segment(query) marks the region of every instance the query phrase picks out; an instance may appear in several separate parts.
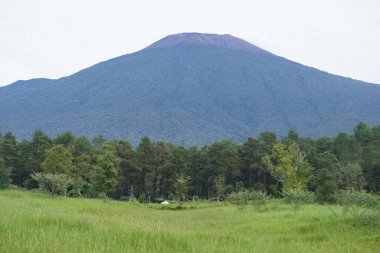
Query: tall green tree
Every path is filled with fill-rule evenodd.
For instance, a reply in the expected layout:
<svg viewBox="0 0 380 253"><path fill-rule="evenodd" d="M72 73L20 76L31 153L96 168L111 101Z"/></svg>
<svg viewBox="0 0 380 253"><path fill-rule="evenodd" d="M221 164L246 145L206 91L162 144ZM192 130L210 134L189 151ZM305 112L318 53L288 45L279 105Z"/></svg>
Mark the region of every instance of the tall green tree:
<svg viewBox="0 0 380 253"><path fill-rule="evenodd" d="M263 157L263 163L268 172L280 183L282 184L284 189L291 189L295 187L294 182L296 177L292 165L292 158L290 152L287 150L285 145L281 143L276 143L273 147L272 153L267 155Z"/></svg>
<svg viewBox="0 0 380 253"><path fill-rule="evenodd" d="M195 146L191 146L186 152L185 158L186 164L186 169L185 174L189 176L189 192L190 192L192 196L202 196L203 184L203 179L201 171L202 171L202 165L205 165L202 161L202 152Z"/></svg>
<svg viewBox="0 0 380 253"><path fill-rule="evenodd" d="M170 146L166 143L160 141L153 143L152 148L152 156L151 165L152 165L150 173L147 174L148 182L146 192L152 194L153 199L156 199L159 195L163 196L165 194L164 189L164 180L165 180L164 176L171 167L171 151Z"/></svg>
<svg viewBox="0 0 380 253"><path fill-rule="evenodd" d="M31 144L32 151L31 160L29 164L29 171L32 172L38 172L42 171L42 162L44 159L46 150L50 148L52 144L52 140L41 130L39 129L34 132Z"/></svg>
<svg viewBox="0 0 380 253"><path fill-rule="evenodd" d="M372 132L370 128L363 122L361 122L354 128L353 133L354 131L354 137L359 143L363 144L367 144L371 139Z"/></svg>
<svg viewBox="0 0 380 253"><path fill-rule="evenodd" d="M26 187L31 178L30 175L32 172L30 169L30 164L32 161L32 147L30 142L26 140L24 140L17 144L18 159L17 166L14 170L13 173L13 183L21 187Z"/></svg>
<svg viewBox="0 0 380 253"><path fill-rule="evenodd" d="M257 139L253 138L248 138L241 148L239 152L239 159L240 157L239 163L241 175L241 180L243 181L245 188L252 188L257 184L264 184L263 178L264 174L262 159L266 154L266 150L263 149L263 142L261 142Z"/></svg>
<svg viewBox="0 0 380 253"><path fill-rule="evenodd" d="M17 145L15 137L12 133L9 132L4 135L1 145L0 150L0 156L3 160L6 168L10 169L12 174L12 178L16 180L17 180L17 173L15 173L16 170L18 166L17 167L18 160Z"/></svg>
<svg viewBox="0 0 380 253"><path fill-rule="evenodd" d="M189 182L189 177L185 176L180 176L175 180L174 187L175 193L177 197L181 202L185 200L188 192Z"/></svg>
<svg viewBox="0 0 380 253"><path fill-rule="evenodd" d="M102 150L102 151L96 158L96 164L94 167L94 175L92 179L92 182L94 190L105 194L105 198L109 194L115 191L118 181L119 167L119 160L116 155L116 148L112 145L105 145Z"/></svg>
<svg viewBox="0 0 380 253"><path fill-rule="evenodd" d="M324 152L320 154L319 153L317 169L315 170L314 175L311 181L312 190L315 190L317 199L320 202L333 203L335 202L334 195L337 191L339 185L341 181L341 175L339 171L338 161L333 153L329 152Z"/></svg>
<svg viewBox="0 0 380 253"><path fill-rule="evenodd" d="M94 172L93 167L95 160L95 149L91 144L85 137L81 136L82 137L75 138L71 145L73 145L70 149L72 150L73 160L73 167L71 171L70 176L71 177L74 190L80 197L83 197L82 194L83 191L87 191L89 194L90 182Z"/></svg>
<svg viewBox="0 0 380 253"><path fill-rule="evenodd" d="M259 135L259 148L260 152L262 152L264 157L266 154L270 154L273 148L274 144L278 143L277 142L277 137L275 133L271 132L264 132ZM262 177L262 181L264 185L264 189L274 194L277 192L277 185L275 190L272 189L274 185L272 185L277 183L270 174L265 168L265 166L262 162L261 167L263 170ZM257 185L255 185L255 188L257 188Z"/></svg>
<svg viewBox="0 0 380 253"><path fill-rule="evenodd" d="M233 187L235 181L238 177L240 173L239 166L239 159L238 146L234 143L230 141L221 141L215 143L210 146L208 151L209 167L213 184L214 193L216 194L216 189L217 177L223 177L225 182L226 186Z"/></svg>
<svg viewBox="0 0 380 253"><path fill-rule="evenodd" d="M63 145L59 144L54 146L46 151L45 157L42 163L42 165L44 172L48 173L57 174L64 174L68 175L70 174L73 167L73 159L71 151L69 148L65 148Z"/></svg>
<svg viewBox="0 0 380 253"><path fill-rule="evenodd" d="M151 172L152 168L152 156L153 158L152 144L149 138L145 136L146 137L143 137L138 145L137 149L137 153L138 165L141 171L140 180L140 193L145 193L146 191L146 182L147 174Z"/></svg>
<svg viewBox="0 0 380 253"><path fill-rule="evenodd" d="M62 145L67 148L72 148L74 144L75 138L75 136L70 132L65 132L59 135L58 135L54 141L55 144L58 145Z"/></svg>
<svg viewBox="0 0 380 253"><path fill-rule="evenodd" d="M307 163L305 159L307 155L306 152L300 150L297 144L295 142L288 147L281 143L276 143L273 147L272 153L263 157L263 162L266 168L269 172L276 180L282 184L284 190L297 189L306 189L307 177L309 176L311 168Z"/></svg>
<svg viewBox="0 0 380 253"><path fill-rule="evenodd" d="M12 181L10 175L11 177L11 172L10 168L7 168L3 159L1 157L0 159L0 189L3 189L8 187Z"/></svg>
<svg viewBox="0 0 380 253"><path fill-rule="evenodd" d="M342 185L344 189L351 190L361 191L366 185L367 184L363 174L363 171L359 163L350 163L346 162L342 164L339 166L342 181Z"/></svg>
<svg viewBox="0 0 380 253"><path fill-rule="evenodd" d="M103 146L107 143L107 139L102 135L97 135L99 136L95 136L92 140L92 142L94 146L98 151L102 150Z"/></svg>
<svg viewBox="0 0 380 253"><path fill-rule="evenodd" d="M76 157L84 154L89 155L91 156L95 154L95 150L94 148L88 140L88 139L83 136L81 136L77 138L76 137L73 143L73 148L72 152L74 157Z"/></svg>
<svg viewBox="0 0 380 253"><path fill-rule="evenodd" d="M138 165L136 154L131 145L126 141L113 141L109 144L111 144L115 147L116 151L116 155L120 162L120 168L119 172L118 179L117 191L115 197L119 198L120 197L129 193L132 187L134 189L138 189L139 183L138 185L139 180L140 172Z"/></svg>

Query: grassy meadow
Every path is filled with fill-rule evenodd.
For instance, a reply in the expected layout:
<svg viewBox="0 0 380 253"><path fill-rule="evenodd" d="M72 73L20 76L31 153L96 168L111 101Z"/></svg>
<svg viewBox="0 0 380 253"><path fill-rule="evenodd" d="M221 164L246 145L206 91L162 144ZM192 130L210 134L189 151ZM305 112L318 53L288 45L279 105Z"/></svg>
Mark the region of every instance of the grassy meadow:
<svg viewBox="0 0 380 253"><path fill-rule="evenodd" d="M281 200L270 200L263 210L257 210L252 206L247 206L242 213L235 206L225 203L186 203L185 206L192 206L187 210L161 210L159 205L140 204L129 202L66 198L60 197L52 199L48 195L24 190L2 190L0 194L0 252L107 252L267 252L346 252L380 252L380 228L363 226L352 222L352 214L342 215L342 208L338 206L305 205L296 210Z"/></svg>

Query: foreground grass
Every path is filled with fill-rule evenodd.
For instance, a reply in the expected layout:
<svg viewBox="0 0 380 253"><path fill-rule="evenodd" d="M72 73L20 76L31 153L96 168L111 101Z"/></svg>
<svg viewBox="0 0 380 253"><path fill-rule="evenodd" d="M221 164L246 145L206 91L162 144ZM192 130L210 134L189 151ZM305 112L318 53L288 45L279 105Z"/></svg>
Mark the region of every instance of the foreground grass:
<svg viewBox="0 0 380 253"><path fill-rule="evenodd" d="M328 207L317 205L306 205L296 212L278 200L271 201L265 211L256 211L251 207L247 207L242 214L233 206L224 204L202 205L197 209L176 211L168 210L159 210L150 206L125 202L93 200L70 199L58 198L52 199L45 195L26 191L0 191L0 252L198 252L328 252L380 252L380 229L353 225L349 216L336 216ZM331 207L339 213L339 207Z"/></svg>

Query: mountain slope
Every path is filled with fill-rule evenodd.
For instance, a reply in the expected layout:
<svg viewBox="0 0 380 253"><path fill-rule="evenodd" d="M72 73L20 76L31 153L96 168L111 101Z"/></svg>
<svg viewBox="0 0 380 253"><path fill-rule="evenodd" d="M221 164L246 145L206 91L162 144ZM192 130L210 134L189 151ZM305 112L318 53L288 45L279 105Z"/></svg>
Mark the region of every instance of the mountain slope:
<svg viewBox="0 0 380 253"><path fill-rule="evenodd" d="M146 134L156 140L161 139L187 145L197 144L201 145L225 138L239 141L265 130L275 131L280 134L286 134L289 129L294 129L303 135L314 136L331 135L341 131L349 131L360 121L364 121L371 125L380 123L380 86L333 75L281 58L230 35L217 35L190 33L169 36L136 53L126 55L100 63L67 77L56 80L38 79L16 82L11 85L0 88L0 132L12 131L19 137L29 137L36 128L40 128L52 135L68 130L74 133L91 137L102 133L109 138L124 138L135 144Z"/></svg>

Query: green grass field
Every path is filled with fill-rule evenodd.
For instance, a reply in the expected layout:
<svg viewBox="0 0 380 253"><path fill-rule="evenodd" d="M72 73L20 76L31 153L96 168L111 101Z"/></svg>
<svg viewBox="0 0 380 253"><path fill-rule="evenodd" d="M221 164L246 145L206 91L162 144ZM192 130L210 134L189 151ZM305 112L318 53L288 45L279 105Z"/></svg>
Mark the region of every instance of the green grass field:
<svg viewBox="0 0 380 253"><path fill-rule="evenodd" d="M205 203L191 204L197 208L189 210L160 210L158 205L144 205L126 202L63 198L52 199L46 195L33 192L17 190L0 191L0 252L145 252L282 252L346 252L380 252L380 228L352 224L350 215L341 216L341 207L335 206L328 207L319 205L306 205L295 211L288 205L279 200L271 200L265 210L257 211L249 205L241 214L236 207L226 203ZM333 209L338 214L334 216Z"/></svg>

